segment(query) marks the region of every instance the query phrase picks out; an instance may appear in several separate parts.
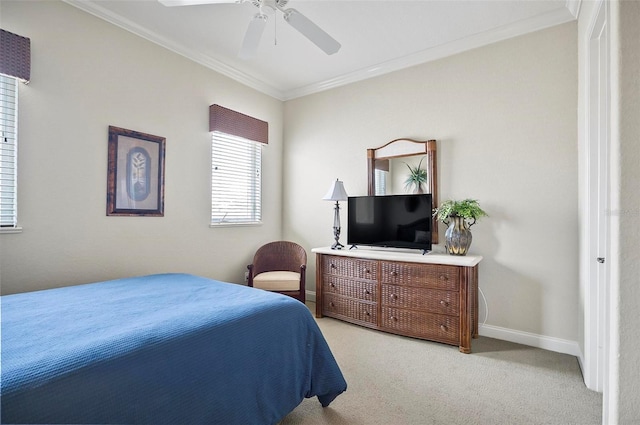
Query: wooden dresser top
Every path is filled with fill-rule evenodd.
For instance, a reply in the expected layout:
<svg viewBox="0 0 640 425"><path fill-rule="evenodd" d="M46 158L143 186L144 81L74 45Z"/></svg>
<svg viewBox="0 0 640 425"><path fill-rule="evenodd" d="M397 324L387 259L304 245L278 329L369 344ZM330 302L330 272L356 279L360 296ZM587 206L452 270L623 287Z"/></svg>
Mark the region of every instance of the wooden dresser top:
<svg viewBox="0 0 640 425"><path fill-rule="evenodd" d="M329 247L312 248L312 253L367 259L383 260L407 262L430 264L439 264L472 267L478 264L484 258L481 256L468 255L464 256L456 256L444 254L428 253L423 255L419 250L393 250L364 247L349 249L334 250Z"/></svg>

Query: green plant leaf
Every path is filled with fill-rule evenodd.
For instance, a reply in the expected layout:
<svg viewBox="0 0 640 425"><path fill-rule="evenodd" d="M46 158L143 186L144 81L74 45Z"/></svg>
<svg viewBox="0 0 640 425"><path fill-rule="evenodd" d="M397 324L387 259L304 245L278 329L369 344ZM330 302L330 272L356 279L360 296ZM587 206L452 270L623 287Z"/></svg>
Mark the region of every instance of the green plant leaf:
<svg viewBox="0 0 640 425"><path fill-rule="evenodd" d="M413 188L418 189L423 185L427 183L428 175L426 170L421 168L422 161L425 159L422 157L418 165L413 167L405 162L404 163L409 170L409 174L404 183L405 185L405 190L409 191Z"/></svg>
<svg viewBox="0 0 640 425"><path fill-rule="evenodd" d="M479 201L472 199L466 199L462 200L448 200L441 203L439 207L434 210L434 215L438 221L445 222L451 217L455 216L462 217L466 219L472 219L477 220L482 217L487 217L488 215L479 205Z"/></svg>

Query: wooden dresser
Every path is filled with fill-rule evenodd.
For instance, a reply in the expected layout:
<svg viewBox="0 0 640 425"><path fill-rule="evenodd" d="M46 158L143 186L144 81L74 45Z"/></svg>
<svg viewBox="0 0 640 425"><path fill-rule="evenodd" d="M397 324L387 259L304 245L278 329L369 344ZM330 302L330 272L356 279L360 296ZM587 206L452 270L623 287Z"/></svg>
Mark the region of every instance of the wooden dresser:
<svg viewBox="0 0 640 425"><path fill-rule="evenodd" d="M458 346L462 353L471 353L471 339L478 336L478 263L482 260L481 256L457 256L390 251L361 248L349 250L333 250L329 248L316 248L312 250L316 255L316 318L327 316L379 330Z"/></svg>

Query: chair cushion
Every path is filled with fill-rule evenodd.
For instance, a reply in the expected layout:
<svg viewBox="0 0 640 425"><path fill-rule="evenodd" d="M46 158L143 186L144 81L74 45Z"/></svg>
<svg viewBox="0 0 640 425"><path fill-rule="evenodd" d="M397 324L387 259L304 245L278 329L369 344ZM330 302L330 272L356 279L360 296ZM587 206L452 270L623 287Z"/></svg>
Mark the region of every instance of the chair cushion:
<svg viewBox="0 0 640 425"><path fill-rule="evenodd" d="M300 284L300 273L288 271L274 271L270 272L264 272L259 274L253 278L253 287L271 291L294 291L299 290Z"/></svg>

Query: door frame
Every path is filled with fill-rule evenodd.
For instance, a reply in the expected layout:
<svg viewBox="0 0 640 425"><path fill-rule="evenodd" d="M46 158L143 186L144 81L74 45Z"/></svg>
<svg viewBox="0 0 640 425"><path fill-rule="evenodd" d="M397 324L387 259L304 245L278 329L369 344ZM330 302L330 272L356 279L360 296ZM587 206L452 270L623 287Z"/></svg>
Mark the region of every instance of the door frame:
<svg viewBox="0 0 640 425"><path fill-rule="evenodd" d="M609 303L610 290L609 283L610 274L608 264L610 245L609 153L610 149L610 98L611 86L609 40L609 7L607 1L601 0L595 7L589 23L586 53L585 106L585 178L583 235L586 237L581 241L582 259L581 270L584 277L584 348L583 371L585 383L588 388L606 394L608 389ZM597 262L599 258L604 259L603 263ZM606 418L606 410L602 413Z"/></svg>

